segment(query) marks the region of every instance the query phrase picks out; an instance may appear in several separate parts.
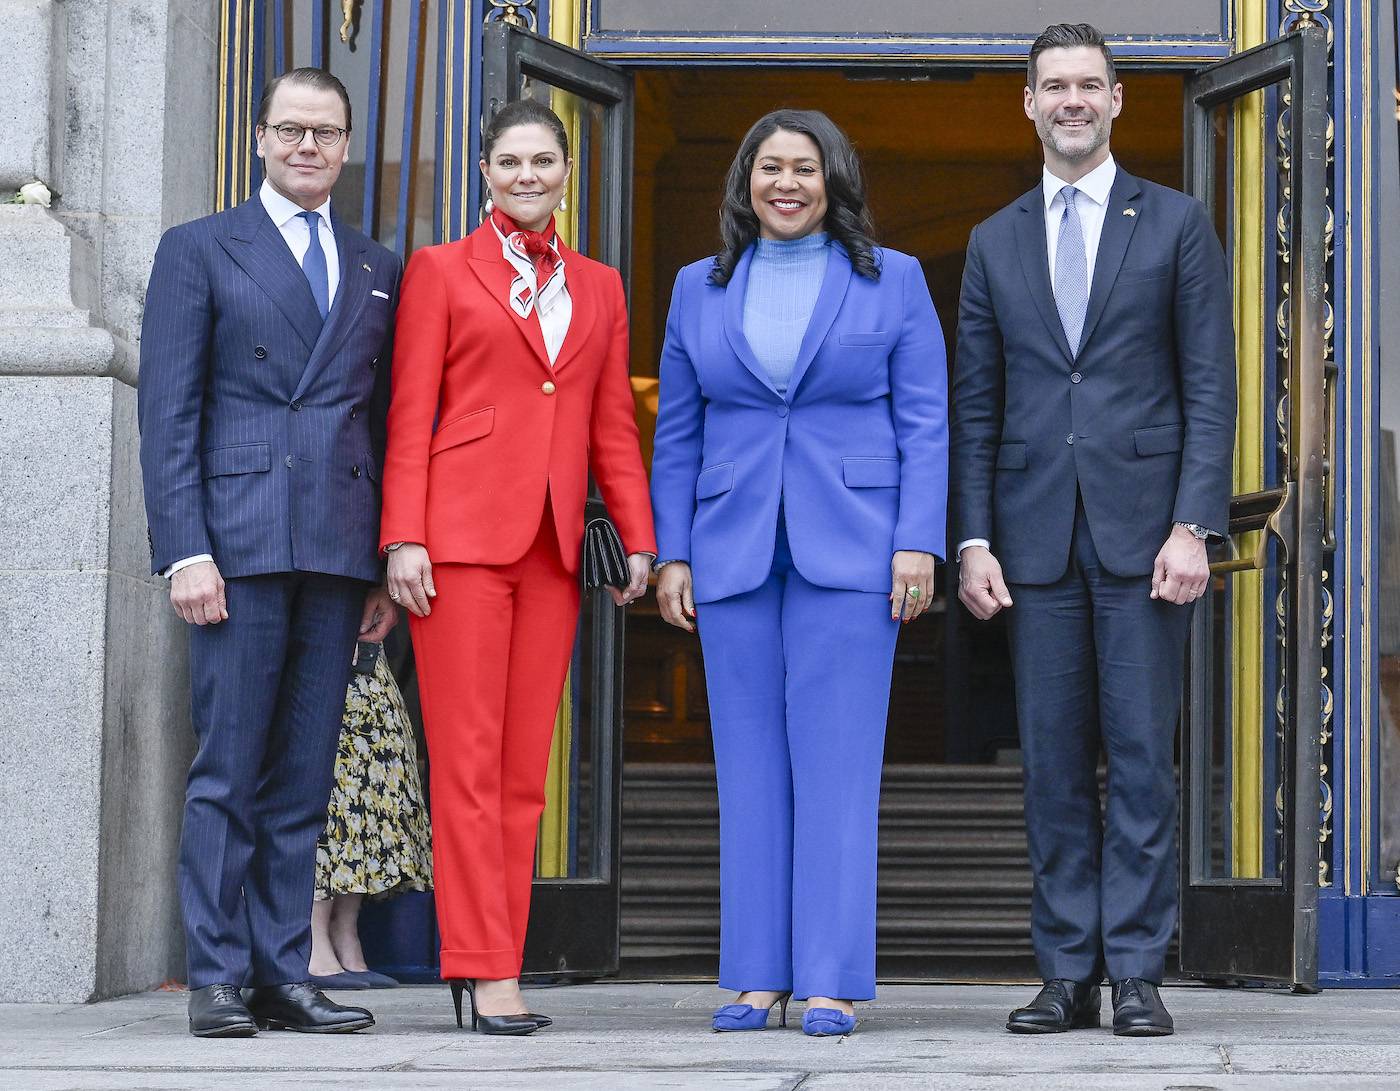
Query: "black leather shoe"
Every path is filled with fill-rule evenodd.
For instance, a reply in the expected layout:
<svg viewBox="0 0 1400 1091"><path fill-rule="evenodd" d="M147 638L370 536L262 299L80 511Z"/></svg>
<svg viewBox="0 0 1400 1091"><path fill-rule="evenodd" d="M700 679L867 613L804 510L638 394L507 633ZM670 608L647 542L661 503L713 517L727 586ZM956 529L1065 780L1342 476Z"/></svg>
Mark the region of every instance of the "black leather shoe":
<svg viewBox="0 0 1400 1091"><path fill-rule="evenodd" d="M191 1034L200 1037L250 1037L256 1035L258 1028L252 1015L242 999L239 989L235 985L222 983L211 985L190 991L188 1006L189 1029Z"/></svg>
<svg viewBox="0 0 1400 1091"><path fill-rule="evenodd" d="M475 982L471 979L448 979L458 1027L463 1027L462 998L465 991L470 1001L471 1029L484 1034L518 1036L531 1034L545 1026L552 1025L551 1019L526 1013L498 1016L478 1014L475 997Z"/></svg>
<svg viewBox="0 0 1400 1091"><path fill-rule="evenodd" d="M1083 983L1057 978L1046 983L1030 1005L1011 1011L1006 1024L1006 1030L1016 1033L1058 1033L1075 1029L1096 1028L1100 1025L1101 991L1098 983Z"/></svg>
<svg viewBox="0 0 1400 1091"><path fill-rule="evenodd" d="M1157 984L1138 978L1127 978L1112 984L1112 1000L1114 1008L1113 1031L1116 1036L1166 1036L1174 1033L1174 1022L1161 999Z"/></svg>
<svg viewBox="0 0 1400 1091"><path fill-rule="evenodd" d="M313 1033L349 1033L373 1026L375 1021L371 1013L364 1008L339 1005L329 999L310 982L265 986L253 989L247 1006L260 1028L288 1030Z"/></svg>

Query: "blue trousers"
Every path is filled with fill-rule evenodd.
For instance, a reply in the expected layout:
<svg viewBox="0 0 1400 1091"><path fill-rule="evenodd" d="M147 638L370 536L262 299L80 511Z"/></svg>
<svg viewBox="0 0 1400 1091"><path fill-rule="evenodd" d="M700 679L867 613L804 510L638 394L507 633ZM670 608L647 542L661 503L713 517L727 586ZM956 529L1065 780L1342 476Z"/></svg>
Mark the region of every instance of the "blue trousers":
<svg viewBox="0 0 1400 1091"><path fill-rule="evenodd" d="M1008 613L1025 781L1025 809L1033 878L1032 935L1042 977L1092 981L1140 977L1160 984L1177 911L1177 787L1174 775L1174 745L1182 689L1186 638L1192 608L1150 599L1150 576L1120 578L1102 567L1081 505L1077 514L1068 569L1058 582L1045 585L1016 584L1010 588L1014 604ZM1107 803L1101 812L1096 773L1101 747L1108 758Z"/></svg>
<svg viewBox="0 0 1400 1091"><path fill-rule="evenodd" d="M198 746L188 779L179 864L179 887L186 934L189 985L193 989L220 982L255 985L288 983L307 980L316 843L325 823L354 647L368 584L354 579L309 573L288 573L227 579L228 619L216 625L189 628L192 718Z"/></svg>
<svg viewBox="0 0 1400 1091"><path fill-rule="evenodd" d="M887 595L823 588L807 582L793 566L781 520L773 568L764 584L752 592L700 605L697 619L704 657L720 802L721 874L720 986L727 989L792 991L799 1000L813 995L864 1001L875 996L876 883L879 793L892 666L899 623L891 620Z"/></svg>

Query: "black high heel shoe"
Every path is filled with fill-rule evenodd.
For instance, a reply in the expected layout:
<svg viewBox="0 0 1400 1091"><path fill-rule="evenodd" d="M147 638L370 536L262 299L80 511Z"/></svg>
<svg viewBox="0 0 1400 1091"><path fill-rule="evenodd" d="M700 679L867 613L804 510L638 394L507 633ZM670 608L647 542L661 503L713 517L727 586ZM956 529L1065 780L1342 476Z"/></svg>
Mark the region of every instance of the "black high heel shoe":
<svg viewBox="0 0 1400 1091"><path fill-rule="evenodd" d="M495 1016L478 1013L475 998L475 985L472 979L450 979L449 983L458 1027L463 1028L462 997L465 990L470 1002L471 1030L485 1034L508 1035L527 1035L539 1029L542 1024L533 1016L526 1014Z"/></svg>

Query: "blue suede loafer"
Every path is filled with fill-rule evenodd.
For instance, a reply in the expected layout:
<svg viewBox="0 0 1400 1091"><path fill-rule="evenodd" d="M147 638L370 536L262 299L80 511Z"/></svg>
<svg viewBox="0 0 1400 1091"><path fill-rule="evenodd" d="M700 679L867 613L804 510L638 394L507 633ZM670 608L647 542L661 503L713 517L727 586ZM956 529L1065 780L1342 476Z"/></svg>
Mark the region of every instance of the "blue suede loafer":
<svg viewBox="0 0 1400 1091"><path fill-rule="evenodd" d="M803 1032L810 1036L839 1036L851 1033L856 1028L857 1020L855 1016L846 1014L836 1009L818 1007L806 1009L803 1016Z"/></svg>
<svg viewBox="0 0 1400 1091"><path fill-rule="evenodd" d="M714 1012L712 1025L715 1032L753 1031L766 1030L772 1007L756 1008L752 1005L736 1003L722 1006ZM780 1008L779 1027L786 1027L786 1012L792 993L788 992L780 995L775 1002Z"/></svg>

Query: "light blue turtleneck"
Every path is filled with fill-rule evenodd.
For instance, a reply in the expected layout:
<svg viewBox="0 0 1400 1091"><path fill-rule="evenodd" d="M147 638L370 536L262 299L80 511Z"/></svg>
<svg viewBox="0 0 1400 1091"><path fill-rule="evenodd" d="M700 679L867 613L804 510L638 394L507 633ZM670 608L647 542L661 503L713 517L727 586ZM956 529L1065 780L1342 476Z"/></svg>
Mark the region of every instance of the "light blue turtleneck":
<svg viewBox="0 0 1400 1091"><path fill-rule="evenodd" d="M757 239L747 281L743 314L743 332L758 362L765 368L778 391L786 396L788 384L823 281L827 260L828 234L819 232L794 240Z"/></svg>

